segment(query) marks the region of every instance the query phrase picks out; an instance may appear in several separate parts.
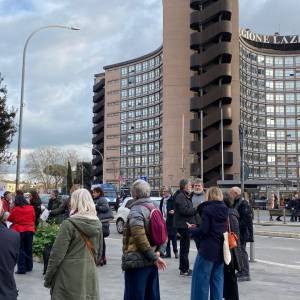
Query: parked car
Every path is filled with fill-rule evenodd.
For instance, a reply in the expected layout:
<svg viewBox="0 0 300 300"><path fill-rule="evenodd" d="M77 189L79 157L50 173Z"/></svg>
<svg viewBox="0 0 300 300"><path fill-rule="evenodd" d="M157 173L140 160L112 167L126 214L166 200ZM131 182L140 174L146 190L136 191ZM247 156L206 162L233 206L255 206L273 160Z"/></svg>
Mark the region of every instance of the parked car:
<svg viewBox="0 0 300 300"><path fill-rule="evenodd" d="M115 220L116 218L116 228L118 232L118 233L122 234L123 232L124 225L127 221L127 218L130 210L126 207L129 201L133 199L132 197L126 197L122 203L121 203L116 215ZM159 197L151 197L151 200L156 207L159 208L161 198Z"/></svg>

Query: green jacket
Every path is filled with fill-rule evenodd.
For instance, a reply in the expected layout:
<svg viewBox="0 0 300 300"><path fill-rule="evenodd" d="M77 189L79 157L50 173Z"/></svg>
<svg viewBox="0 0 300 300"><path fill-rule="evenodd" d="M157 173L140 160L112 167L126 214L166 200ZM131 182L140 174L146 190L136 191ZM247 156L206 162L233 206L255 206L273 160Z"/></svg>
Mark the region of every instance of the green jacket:
<svg viewBox="0 0 300 300"><path fill-rule="evenodd" d="M62 224L50 254L49 262L45 278L45 287L51 288L51 300L100 300L97 269L93 258L85 243L81 237L79 232L69 220L65 220ZM92 242L97 253L102 251L102 226L100 220L77 217L72 217L71 219Z"/></svg>
<svg viewBox="0 0 300 300"><path fill-rule="evenodd" d="M156 252L160 252L161 256L165 250L165 245L151 247L149 240L150 240L150 230L149 226L150 216L150 210L144 205L152 205L151 200L147 198L136 200L129 204L130 212L128 216L128 220L124 228L123 237L123 244L122 267L123 271L131 269L141 268L154 265L157 259Z"/></svg>

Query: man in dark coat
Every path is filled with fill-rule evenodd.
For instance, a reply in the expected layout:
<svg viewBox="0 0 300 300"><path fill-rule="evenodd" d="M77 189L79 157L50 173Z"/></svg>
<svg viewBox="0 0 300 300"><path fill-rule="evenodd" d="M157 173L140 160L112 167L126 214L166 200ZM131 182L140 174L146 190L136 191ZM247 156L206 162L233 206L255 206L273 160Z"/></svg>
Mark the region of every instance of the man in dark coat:
<svg viewBox="0 0 300 300"><path fill-rule="evenodd" d="M237 275L240 281L250 281L249 263L248 254L246 250L246 246L247 242L254 242L253 225L252 214L252 210L249 204L249 202L241 197L241 189L237 187L230 188L229 195L233 202L233 208L237 210L239 214L240 239L242 260L243 264L242 269Z"/></svg>
<svg viewBox="0 0 300 300"><path fill-rule="evenodd" d="M180 242L180 252L179 263L180 275L185 276L191 276L193 271L189 269L189 260L190 238L190 234L187 223L192 224L196 224L195 216L197 213L197 209L193 207L191 196L191 182L185 178L180 181L180 191L177 195L175 199L175 203L174 208L175 212L174 219L174 225L181 237Z"/></svg>
<svg viewBox="0 0 300 300"><path fill-rule="evenodd" d="M0 299L11 300L16 300L18 294L14 277L14 269L17 263L20 245L20 238L19 233L8 229L3 221L4 217L4 212L2 208L2 203L0 200L0 263Z"/></svg>
<svg viewBox="0 0 300 300"><path fill-rule="evenodd" d="M296 193L288 203L288 209L292 210L291 211L291 217L290 221L292 222L296 222L297 220L297 216L296 216L298 203L299 199L298 201L298 194Z"/></svg>
<svg viewBox="0 0 300 300"><path fill-rule="evenodd" d="M165 186L162 189L162 196L163 196L160 202L160 210L166 222L168 235L168 239L166 251L165 258L171 258L171 241L175 258L178 258L177 241L176 230L174 226L174 200L169 187Z"/></svg>

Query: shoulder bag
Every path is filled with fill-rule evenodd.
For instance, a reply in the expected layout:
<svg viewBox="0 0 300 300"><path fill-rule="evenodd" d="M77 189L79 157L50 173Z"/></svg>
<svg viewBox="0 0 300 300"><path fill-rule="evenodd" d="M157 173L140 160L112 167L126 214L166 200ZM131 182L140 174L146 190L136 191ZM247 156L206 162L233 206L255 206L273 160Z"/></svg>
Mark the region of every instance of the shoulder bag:
<svg viewBox="0 0 300 300"><path fill-rule="evenodd" d="M85 243L85 244L89 251L96 265L97 265L96 252L92 242L81 230L76 224L69 219L68 219L76 229L79 233L82 239Z"/></svg>

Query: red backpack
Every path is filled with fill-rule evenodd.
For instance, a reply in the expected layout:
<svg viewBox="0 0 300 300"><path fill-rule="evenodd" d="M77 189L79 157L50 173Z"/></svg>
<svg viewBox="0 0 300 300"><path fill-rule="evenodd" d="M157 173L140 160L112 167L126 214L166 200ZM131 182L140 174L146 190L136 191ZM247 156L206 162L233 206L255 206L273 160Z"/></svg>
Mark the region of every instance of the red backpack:
<svg viewBox="0 0 300 300"><path fill-rule="evenodd" d="M159 209L158 209L153 205L142 205L145 206L150 212L149 224L150 228L150 242L151 246L158 246L162 245L167 241L168 237L166 225L166 223Z"/></svg>

